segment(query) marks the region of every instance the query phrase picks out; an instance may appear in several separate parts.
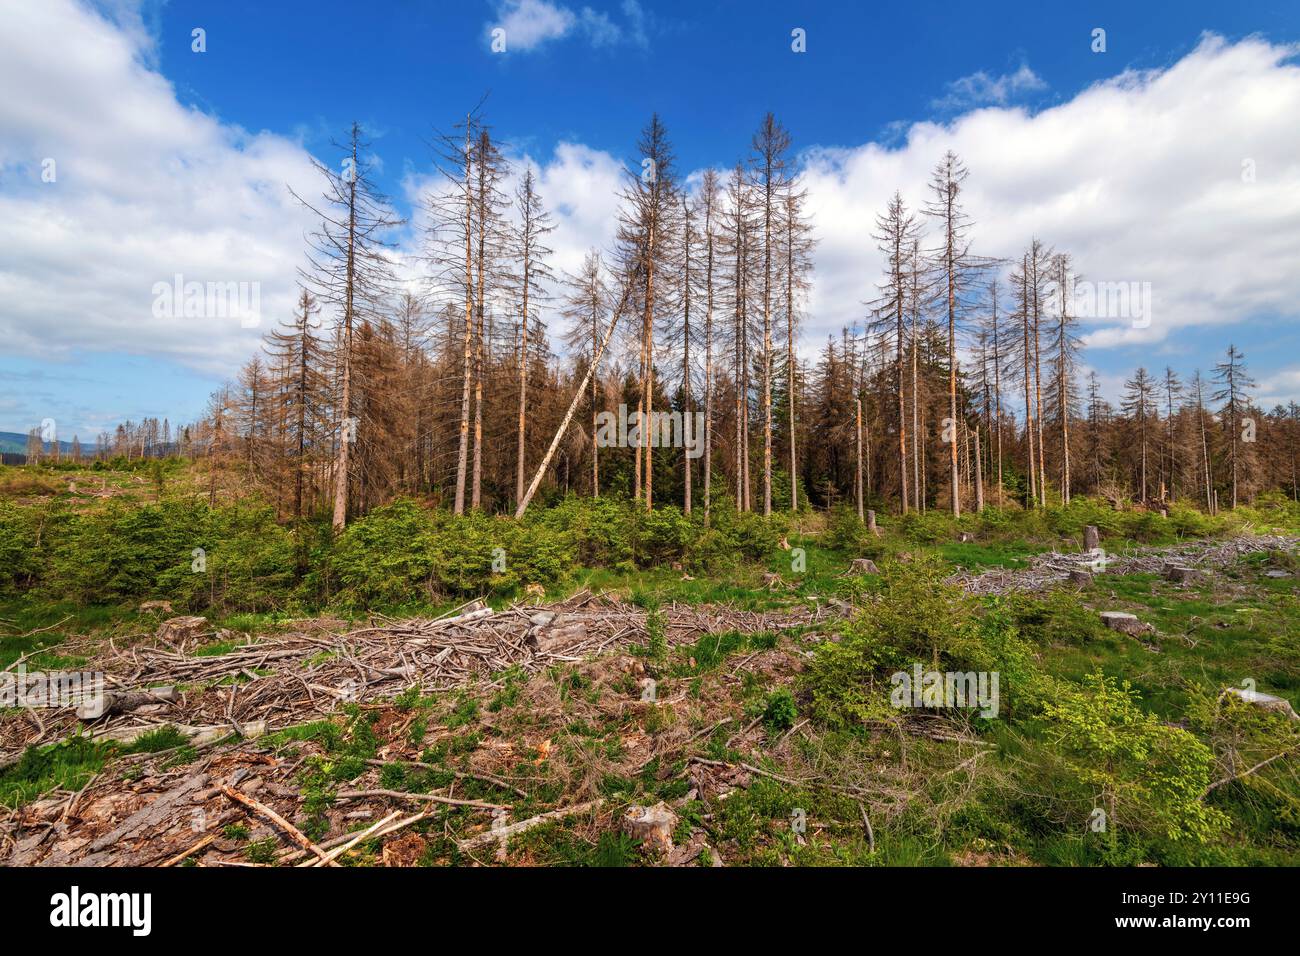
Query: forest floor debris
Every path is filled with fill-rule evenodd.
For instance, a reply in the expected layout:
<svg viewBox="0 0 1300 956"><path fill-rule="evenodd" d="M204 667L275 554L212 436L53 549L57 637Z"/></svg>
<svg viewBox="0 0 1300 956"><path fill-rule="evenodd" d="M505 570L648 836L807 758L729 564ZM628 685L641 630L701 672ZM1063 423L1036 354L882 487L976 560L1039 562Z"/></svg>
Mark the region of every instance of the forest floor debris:
<svg viewBox="0 0 1300 956"><path fill-rule="evenodd" d="M1086 551L1071 553L1052 551L1030 556L1028 568L995 568L979 572L959 571L948 578L949 583L958 584L971 593L980 595L1039 591L1070 582L1072 574L1082 571L1110 574L1167 573L1170 564L1179 568L1202 570L1228 567L1248 555L1272 552L1295 552L1300 545L1300 535L1242 535L1224 540L1195 540L1171 546L1143 547L1116 553Z"/></svg>

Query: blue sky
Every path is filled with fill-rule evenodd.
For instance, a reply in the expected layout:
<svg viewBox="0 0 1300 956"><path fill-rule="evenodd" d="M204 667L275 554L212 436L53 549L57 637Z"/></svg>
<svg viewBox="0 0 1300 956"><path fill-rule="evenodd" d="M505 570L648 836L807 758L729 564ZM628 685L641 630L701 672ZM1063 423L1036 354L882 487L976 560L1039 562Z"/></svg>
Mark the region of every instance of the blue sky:
<svg viewBox="0 0 1300 956"><path fill-rule="evenodd" d="M644 41L628 36L638 21L618 2L591 1L625 36L597 47L580 29L520 54L494 55L489 51L488 26L502 22L503 5L478 2L316 2L308 15L298 5L231 0L220 3L171 2L160 8L153 24L160 38L160 66L183 102L251 128L301 136L312 151L327 151L329 139L356 117L375 131L374 143L389 172L389 192L398 193L392 175L426 162L429 127L445 125L487 93L487 117L511 143L545 151L565 139L629 158L643 121L656 110L666 117L680 161L687 168L734 163L766 110L784 118L800 145L855 146L867 140L888 140L898 124L952 115L954 108L935 105L949 95L949 83L981 72L1000 77L1028 64L1046 86L1016 100L1041 109L1125 68L1166 67L1193 49L1206 30L1234 39L1261 31L1278 40L1300 40L1300 5L1293 3L1152 2L951 4L947 3L638 2ZM196 25L208 30L208 55L196 56L190 51L190 30ZM807 55L791 53L791 29L807 30ZM1091 52L1091 30L1106 28L1106 55Z"/></svg>
<svg viewBox="0 0 1300 956"><path fill-rule="evenodd" d="M1230 338L1244 349L1266 398L1300 398L1300 335L1284 237L1300 252L1300 178L1294 105L1300 6L1293 3L890 4L700 3L559 0L441 3L406 0L289 4L49 0L42 10L11 19L0 52L32 92L32 102L0 105L0 213L67 228L67 237L34 243L0 228L0 263L14 241L7 277L19 292L42 276L39 294L0 301L0 334L12 347L0 356L0 430L24 431L49 415L61 421L60 438L87 437L118 420L153 414L183 421L199 413L209 392L257 345L257 329L154 327L140 317L151 282L174 274L259 279L271 323L290 300L304 224L283 200L283 182L314 188L302 162L308 153L330 160L329 142L355 117L369 129L381 184L406 213L429 171L428 138L488 94L486 115L517 158L537 163L562 222L564 256L607 240L618 163L631 160L638 130L655 109L665 118L683 171L734 164L767 109L789 126L812 183L822 243L804 348L861 314L878 274L869 221L894 186L919 204L928 167L953 144L971 163L977 251L1011 256L1034 234L1075 253L1079 272L1094 279L1152 280L1162 319L1148 335L1098 326L1088 357L1113 395L1136 364L1209 369ZM41 156L61 158L58 189L42 188L34 178ZM1237 196L1242 161L1258 162L1258 189ZM508 23L505 54L491 51L489 30ZM790 50L794 28L806 31L806 54ZM206 30L206 52L190 49L195 27ZM1105 53L1091 49L1097 27L1105 29Z"/></svg>

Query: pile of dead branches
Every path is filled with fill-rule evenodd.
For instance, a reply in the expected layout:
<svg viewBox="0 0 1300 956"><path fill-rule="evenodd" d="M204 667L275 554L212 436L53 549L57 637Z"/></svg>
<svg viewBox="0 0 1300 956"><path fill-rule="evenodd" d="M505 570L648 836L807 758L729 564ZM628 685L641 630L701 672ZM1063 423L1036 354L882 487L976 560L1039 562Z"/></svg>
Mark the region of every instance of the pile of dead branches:
<svg viewBox="0 0 1300 956"><path fill-rule="evenodd" d="M1116 574L1161 573L1169 563L1183 567L1216 568L1227 567L1252 554L1280 551L1295 552L1300 537L1279 535L1246 535L1221 541L1193 541L1173 546L1141 548L1119 553L1075 553L1047 552L1033 556L1027 568L1016 569L994 568L977 573L963 570L949 577L948 583L959 585L972 594L998 594L1041 591L1065 583L1072 572L1080 570Z"/></svg>
<svg viewBox="0 0 1300 956"><path fill-rule="evenodd" d="M492 681L492 676L515 666L528 674L557 662L572 661L647 642L646 612L633 604L583 593L559 605L517 606L498 612L476 603L441 619L376 620L361 628L336 632L324 627L304 628L207 656L159 637L121 649L114 645L84 669L103 671L110 695L134 704L84 722L70 709L30 717L18 712L0 725L0 765L14 761L28 745L59 739L81 726L93 736L127 742L168 724L203 739L298 724L334 713L341 704L391 698L415 686L424 694ZM816 621L830 612L797 608L776 612L756 612L715 605L691 607L674 604L662 608L663 629L669 646L732 630L748 633L791 628ZM207 632L198 641L218 636Z"/></svg>

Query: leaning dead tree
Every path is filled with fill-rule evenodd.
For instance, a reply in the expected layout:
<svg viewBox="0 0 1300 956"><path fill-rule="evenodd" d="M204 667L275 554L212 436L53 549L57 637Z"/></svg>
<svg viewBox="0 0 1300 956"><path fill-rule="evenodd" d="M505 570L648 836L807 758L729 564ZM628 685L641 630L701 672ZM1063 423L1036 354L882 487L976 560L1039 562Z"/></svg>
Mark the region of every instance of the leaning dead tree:
<svg viewBox="0 0 1300 956"><path fill-rule="evenodd" d="M567 411L525 493L520 499L515 514L516 518L522 517L541 483L586 391L589 380L598 366L619 321L627 307L637 278L634 271L624 279L621 299L611 318L599 347L581 382L576 390Z"/></svg>

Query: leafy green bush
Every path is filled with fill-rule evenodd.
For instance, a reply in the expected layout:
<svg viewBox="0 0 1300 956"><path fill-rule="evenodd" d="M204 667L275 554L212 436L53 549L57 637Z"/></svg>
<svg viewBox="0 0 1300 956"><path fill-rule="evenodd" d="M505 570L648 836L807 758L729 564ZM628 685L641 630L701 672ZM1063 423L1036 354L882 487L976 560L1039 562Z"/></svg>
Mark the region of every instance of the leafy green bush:
<svg viewBox="0 0 1300 956"><path fill-rule="evenodd" d="M776 732L787 730L793 726L798 715L796 703L793 695L788 688L779 688L771 693L766 700L763 712L763 720L769 731Z"/></svg>
<svg viewBox="0 0 1300 956"><path fill-rule="evenodd" d="M51 518L51 510L19 506L0 500L0 596L29 587L42 576L45 567L44 552L39 545L43 532L48 533L47 528Z"/></svg>
<svg viewBox="0 0 1300 956"><path fill-rule="evenodd" d="M853 557L864 556L875 558L877 554L867 554L865 549L872 548L879 550L877 538L869 533L866 525L852 508L840 507L831 514L821 538L821 543L826 547L843 552Z"/></svg>
<svg viewBox="0 0 1300 956"><path fill-rule="evenodd" d="M1081 799L1096 799L1107 815L1107 825L1176 841L1206 842L1220 833L1229 821L1222 812L1206 804L1203 798L1212 778L1213 756L1210 750L1188 731L1166 725L1139 707L1138 696L1130 684L1097 674L1085 678L1081 689L1062 692L1057 700L1045 702L1043 709L1051 751L1077 786Z"/></svg>
<svg viewBox="0 0 1300 956"><path fill-rule="evenodd" d="M1038 597L1014 593L997 600L1005 608L1020 633L1042 646L1066 645L1081 646L1100 640L1108 640L1111 634L1101 623L1097 614L1080 604L1076 596L1067 591L1050 591Z"/></svg>
<svg viewBox="0 0 1300 956"><path fill-rule="evenodd" d="M295 542L290 532L276 523L273 509L266 507L216 509L209 517L204 571L194 572L192 560L169 568L158 575L157 592L177 597L193 610L211 609L224 613L265 611L283 607L295 587Z"/></svg>

